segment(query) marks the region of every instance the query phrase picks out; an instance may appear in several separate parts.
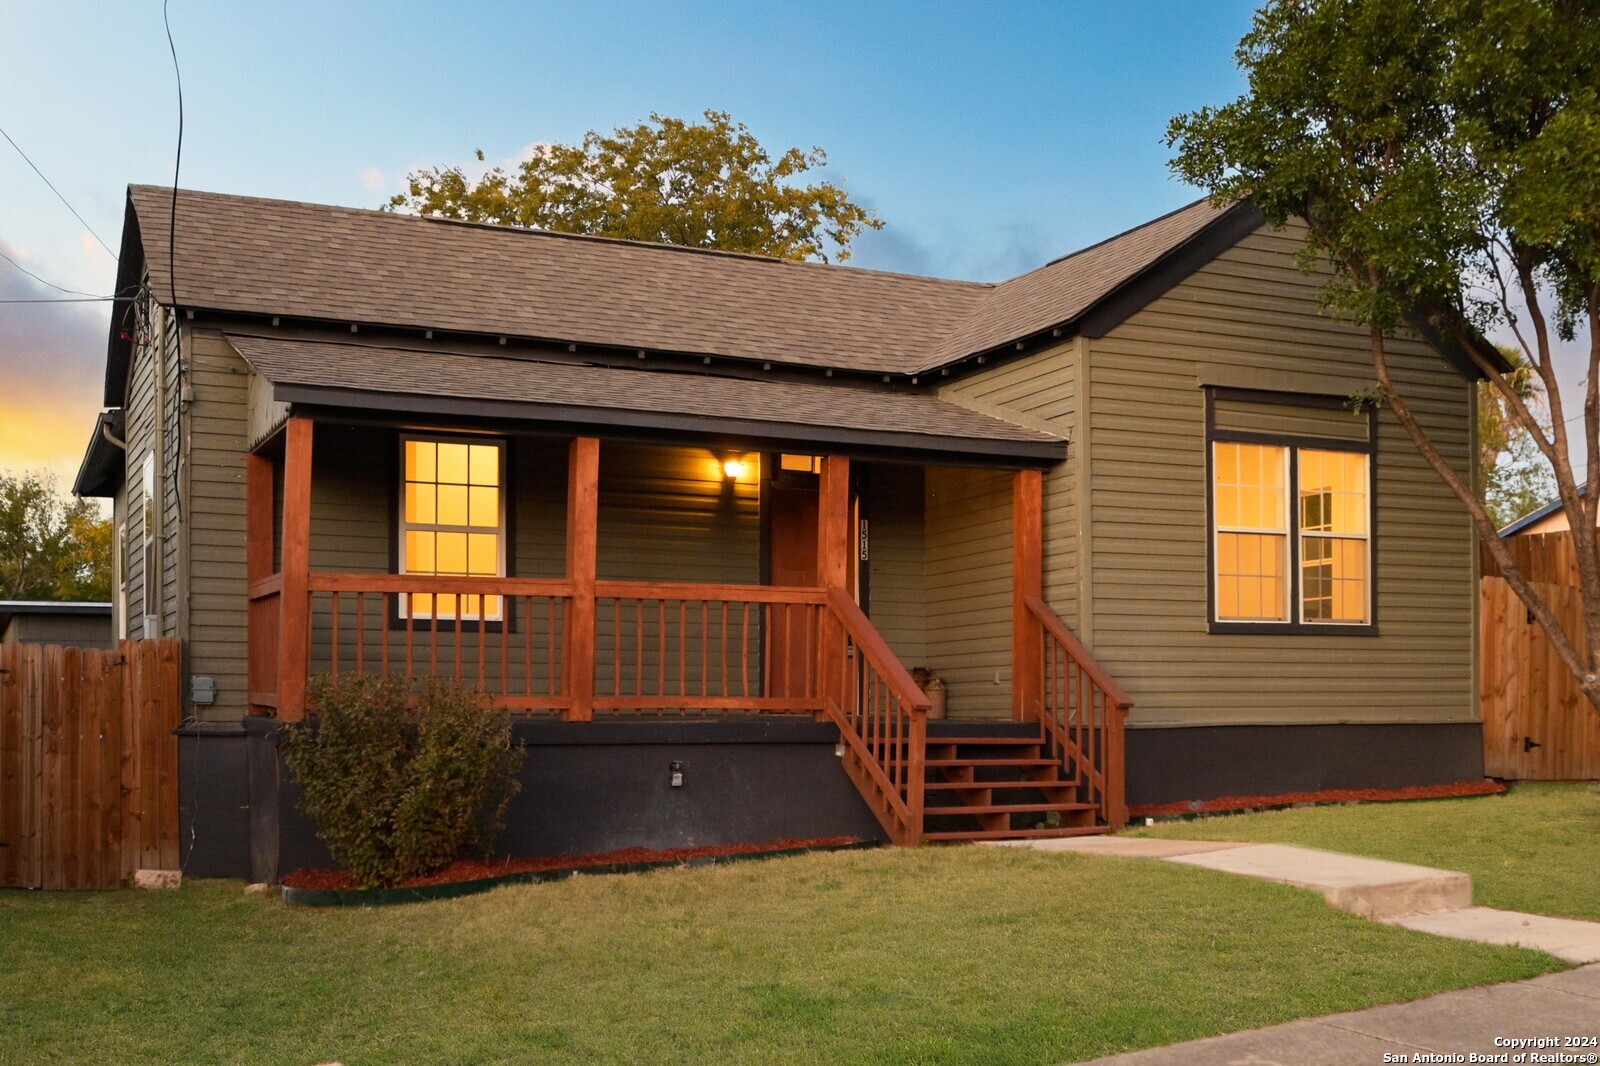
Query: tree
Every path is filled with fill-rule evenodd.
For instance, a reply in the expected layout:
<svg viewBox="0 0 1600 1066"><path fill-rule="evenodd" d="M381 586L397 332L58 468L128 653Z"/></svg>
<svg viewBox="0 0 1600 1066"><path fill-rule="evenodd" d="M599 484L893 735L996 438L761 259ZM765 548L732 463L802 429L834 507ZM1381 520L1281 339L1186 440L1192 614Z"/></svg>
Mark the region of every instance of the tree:
<svg viewBox="0 0 1600 1066"><path fill-rule="evenodd" d="M652 113L648 122L615 129L609 136L590 130L580 145L540 144L512 175L497 166L473 183L458 166L426 169L408 174L408 192L394 196L385 208L462 220L802 259L849 259L851 241L865 229L880 229L883 223L831 181L798 186L792 180L827 163L824 150L791 148L774 159L742 123L734 123L727 113L707 110L701 124Z"/></svg>
<svg viewBox="0 0 1600 1066"><path fill-rule="evenodd" d="M111 556L114 541L111 523L100 518L95 504L86 500L67 501L56 493L53 478L27 472L17 477L0 472L0 599L25 599L108 601L111 597Z"/></svg>
<svg viewBox="0 0 1600 1066"><path fill-rule="evenodd" d="M1481 540L1595 707L1600 711L1600 540L1596 534L1600 461L1589 462L1582 480L1575 473L1574 454L1600 457L1600 47L1600 0L1272 0L1258 12L1236 55L1250 88L1239 100L1176 117L1168 128L1174 172L1226 203L1248 198L1276 225L1298 218L1308 229L1304 263L1332 262L1334 279L1323 291L1328 305L1366 328L1379 397L1468 512ZM1467 477L1443 458L1390 376L1385 341L1407 325L1419 326L1437 349L1459 351L1479 370L1550 468L1571 522L1587 631L1580 648L1567 634L1496 535L1496 523ZM1587 329L1589 370L1580 415L1569 416L1555 377L1554 339L1573 339ZM1544 390L1547 424L1519 393L1509 368L1485 337L1491 331L1513 336ZM1582 423L1577 442L1567 427Z"/></svg>
<svg viewBox="0 0 1600 1066"><path fill-rule="evenodd" d="M1481 381L1476 385L1479 497L1496 524L1501 527L1545 504L1556 495L1556 484L1530 433L1517 423L1512 412L1491 381ZM1534 373L1519 349L1501 344L1497 349L1513 369L1506 376L1524 402L1535 412L1541 411L1542 394Z"/></svg>

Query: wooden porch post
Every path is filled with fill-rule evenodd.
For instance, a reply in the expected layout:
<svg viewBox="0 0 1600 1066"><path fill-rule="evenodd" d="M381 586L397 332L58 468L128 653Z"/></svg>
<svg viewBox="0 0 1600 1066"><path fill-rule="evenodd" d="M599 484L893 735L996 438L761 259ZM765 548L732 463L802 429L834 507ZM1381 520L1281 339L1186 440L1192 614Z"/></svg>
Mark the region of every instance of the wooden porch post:
<svg viewBox="0 0 1600 1066"><path fill-rule="evenodd" d="M569 487L567 521L567 579L572 583L572 597L566 637L565 674L565 692L572 702L567 717L573 721L592 721L596 663L596 603L595 590L597 565L599 440L590 436L573 439L569 454Z"/></svg>
<svg viewBox="0 0 1600 1066"><path fill-rule="evenodd" d="M849 520L849 458L844 456L829 455L822 458L819 488L817 536L817 582L824 589L847 589L850 539ZM832 700L842 712L851 704L850 685L845 681L844 630L828 629L839 634L840 639L821 639L816 647L818 695L823 701ZM828 615L824 611L823 624L828 625Z"/></svg>
<svg viewBox="0 0 1600 1066"><path fill-rule="evenodd" d="M1043 476L1039 470L1022 470L1013 475L1013 617L1012 712L1015 721L1033 720L1041 713L1043 696L1043 633L1025 603L1025 597L1042 597L1042 498Z"/></svg>
<svg viewBox="0 0 1600 1066"><path fill-rule="evenodd" d="M286 427L281 558L282 563L281 628L278 659L278 718L288 721L300 721L306 716L306 690L308 682L310 630L309 555L314 422L304 417L290 417ZM267 507L271 507L269 487Z"/></svg>
<svg viewBox="0 0 1600 1066"><path fill-rule="evenodd" d="M823 458L820 479L818 518L818 565L819 583L824 588L848 589L848 577L853 539L850 528L849 459L844 456L829 455Z"/></svg>
<svg viewBox="0 0 1600 1066"><path fill-rule="evenodd" d="M247 698L250 715L265 715L273 710L272 705L259 698L277 691L277 660L281 638L281 625L268 625L269 615L255 600L255 585L272 575L274 538L273 511L273 461L266 456L252 453L246 455L246 584L250 599L247 608Z"/></svg>

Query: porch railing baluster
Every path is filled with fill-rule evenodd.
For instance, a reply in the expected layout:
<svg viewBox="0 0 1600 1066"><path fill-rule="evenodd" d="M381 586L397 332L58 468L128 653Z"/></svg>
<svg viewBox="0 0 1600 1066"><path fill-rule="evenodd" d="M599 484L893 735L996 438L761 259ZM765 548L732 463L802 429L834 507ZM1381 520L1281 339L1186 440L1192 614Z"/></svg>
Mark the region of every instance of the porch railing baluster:
<svg viewBox="0 0 1600 1066"><path fill-rule="evenodd" d="M1127 813L1121 762L1126 716L1133 703L1090 652L1038 596L1024 596L1026 609L1042 628L1051 678L1057 673L1055 663L1060 656L1060 683L1040 684L1047 700L1039 713L1044 742L1052 758L1060 759L1064 771L1089 792L1085 801L1096 803L1100 820L1114 829L1126 825Z"/></svg>

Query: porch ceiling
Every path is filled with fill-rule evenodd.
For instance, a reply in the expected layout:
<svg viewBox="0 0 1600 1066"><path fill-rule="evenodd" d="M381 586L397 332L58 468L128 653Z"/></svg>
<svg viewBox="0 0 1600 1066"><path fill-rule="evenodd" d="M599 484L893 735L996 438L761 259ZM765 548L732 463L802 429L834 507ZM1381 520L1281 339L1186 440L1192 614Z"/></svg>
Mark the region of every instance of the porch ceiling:
<svg viewBox="0 0 1600 1066"><path fill-rule="evenodd" d="M930 394L848 386L739 378L665 370L629 369L540 360L514 355L498 357L425 347L353 343L229 333L226 337L252 367L273 385L275 400L321 406L362 408L403 413L522 420L812 442L842 450L855 447L1015 461L1028 466L1065 458L1067 440L964 408Z"/></svg>

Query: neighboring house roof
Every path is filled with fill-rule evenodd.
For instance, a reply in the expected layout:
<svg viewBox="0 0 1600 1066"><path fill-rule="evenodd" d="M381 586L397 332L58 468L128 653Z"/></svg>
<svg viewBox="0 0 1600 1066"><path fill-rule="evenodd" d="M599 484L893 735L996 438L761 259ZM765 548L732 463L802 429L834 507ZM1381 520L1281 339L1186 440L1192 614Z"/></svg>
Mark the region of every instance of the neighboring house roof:
<svg viewBox="0 0 1600 1066"><path fill-rule="evenodd" d="M273 387L276 400L322 406L503 418L674 431L704 431L712 419L719 431L770 439L865 445L916 451L989 454L1057 461L1066 456L1066 440L956 405L925 392L794 381L721 376L671 369L600 366L512 353L501 356L444 350L434 345L375 344L229 333L227 340Z"/></svg>
<svg viewBox="0 0 1600 1066"><path fill-rule="evenodd" d="M1499 536L1503 538L1517 534L1526 528L1563 509L1565 503L1558 497L1503 527L1499 531ZM1584 492L1584 487L1579 487L1580 495Z"/></svg>
<svg viewBox="0 0 1600 1066"><path fill-rule="evenodd" d="M19 615L84 616L101 616L110 619L112 611L111 602L84 601L0 600L0 630L4 629L14 617Z"/></svg>
<svg viewBox="0 0 1600 1066"><path fill-rule="evenodd" d="M1221 210L1201 201L1009 281L994 284L947 280L848 267L338 207L182 190L178 193L175 269L169 271L169 224L174 194L167 187L131 186L119 287L137 284L142 262L157 300L188 308L329 322L411 328L901 376L919 375L1048 331L1067 330L1110 301L1141 299L1136 282L1164 267L1178 267L1163 289L1261 224L1260 214L1246 204ZM127 346L114 324L107 378L107 405L121 404Z"/></svg>

